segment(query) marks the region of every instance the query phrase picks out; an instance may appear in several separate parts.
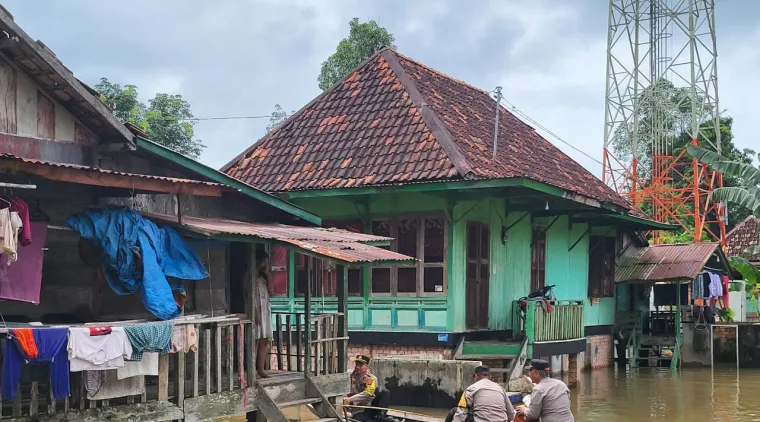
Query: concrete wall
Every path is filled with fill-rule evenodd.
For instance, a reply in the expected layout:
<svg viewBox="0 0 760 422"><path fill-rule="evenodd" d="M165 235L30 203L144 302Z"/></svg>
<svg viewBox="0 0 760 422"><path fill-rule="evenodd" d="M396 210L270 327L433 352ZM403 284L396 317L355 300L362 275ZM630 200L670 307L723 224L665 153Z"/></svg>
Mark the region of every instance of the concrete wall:
<svg viewBox="0 0 760 422"><path fill-rule="evenodd" d="M613 362L614 343L612 335L597 335L587 337L587 341L586 352L583 354L584 370L590 370L603 368L612 366Z"/></svg>
<svg viewBox="0 0 760 422"><path fill-rule="evenodd" d="M708 367L712 365L711 360L711 346L707 340L707 350L695 350L694 345L695 323L682 323L683 335L683 344L681 350L681 354L682 364L687 367ZM709 334L710 326L707 327L708 338L709 340Z"/></svg>
<svg viewBox="0 0 760 422"><path fill-rule="evenodd" d="M473 382L474 370L482 362L468 361L432 360L396 357L397 358L375 358L370 366L373 373L378 379L378 385L391 391L392 404L402 406L434 407L445 408L455 407L465 388Z"/></svg>

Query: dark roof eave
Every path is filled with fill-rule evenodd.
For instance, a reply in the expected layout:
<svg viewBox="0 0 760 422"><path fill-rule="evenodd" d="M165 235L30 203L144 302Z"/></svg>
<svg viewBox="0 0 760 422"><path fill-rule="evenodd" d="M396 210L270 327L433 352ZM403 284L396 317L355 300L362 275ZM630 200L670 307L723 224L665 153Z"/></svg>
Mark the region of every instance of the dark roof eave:
<svg viewBox="0 0 760 422"><path fill-rule="evenodd" d="M314 225L321 225L321 218L289 202L287 202L218 171L199 162L142 137L136 136L138 148L170 161L186 169L216 182L229 186L238 190L245 195L279 209L291 215Z"/></svg>

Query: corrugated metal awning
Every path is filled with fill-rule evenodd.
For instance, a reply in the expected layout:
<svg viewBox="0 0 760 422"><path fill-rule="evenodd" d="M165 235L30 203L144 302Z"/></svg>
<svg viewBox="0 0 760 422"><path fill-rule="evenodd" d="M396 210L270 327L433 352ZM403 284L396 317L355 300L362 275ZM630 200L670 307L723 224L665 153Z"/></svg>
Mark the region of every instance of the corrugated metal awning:
<svg viewBox="0 0 760 422"><path fill-rule="evenodd" d="M219 183L179 178L123 172L95 167L25 158L6 153L0 153L0 173L24 173L55 181L68 182L94 186L126 189L139 191L183 194L199 196L222 196L222 192L237 192L234 188Z"/></svg>
<svg viewBox="0 0 760 422"><path fill-rule="evenodd" d="M657 245L646 247L632 247L623 254L616 265L615 278L615 283L645 283L668 282L690 282L700 273L708 262L713 258L716 264L721 266L717 269L729 270L725 256L717 243L695 243L693 244L681 244Z"/></svg>
<svg viewBox="0 0 760 422"><path fill-rule="evenodd" d="M142 213L145 217L164 223L178 227L184 230L211 237L226 236L240 236L251 237L266 241L274 241L286 244L300 249L305 252L348 263L408 262L416 260L414 258L371 245L391 242L391 238L377 236L337 229L328 228L292 226L274 223L246 222L232 220L191 217L183 216L181 224L176 216L147 213Z"/></svg>

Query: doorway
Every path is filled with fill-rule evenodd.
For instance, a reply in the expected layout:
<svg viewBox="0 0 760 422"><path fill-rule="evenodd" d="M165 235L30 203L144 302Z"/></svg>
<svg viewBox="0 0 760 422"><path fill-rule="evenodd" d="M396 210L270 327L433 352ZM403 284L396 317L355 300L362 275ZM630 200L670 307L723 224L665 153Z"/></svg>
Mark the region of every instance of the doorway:
<svg viewBox="0 0 760 422"><path fill-rule="evenodd" d="M487 329L489 316L488 309L489 305L490 229L488 224L477 222L467 222L466 278L466 328L472 330Z"/></svg>

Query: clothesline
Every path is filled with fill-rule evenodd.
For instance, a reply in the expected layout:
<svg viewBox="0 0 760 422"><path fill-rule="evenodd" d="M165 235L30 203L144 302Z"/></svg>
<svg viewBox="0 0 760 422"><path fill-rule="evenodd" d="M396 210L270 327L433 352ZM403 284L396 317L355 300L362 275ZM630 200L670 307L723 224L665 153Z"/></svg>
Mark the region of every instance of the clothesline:
<svg viewBox="0 0 760 422"><path fill-rule="evenodd" d="M80 324L52 324L30 323L14 323L12 322L8 325L0 326L0 335L7 334L9 329L20 328L65 328L86 327L107 326L116 327L128 325L153 324L160 321L134 320L126 320L122 321L113 321L91 322ZM243 314L231 314L220 316L210 317L203 314L194 314L182 316L172 320L164 321L176 325L187 325L217 323L238 323L236 322L248 323L252 322Z"/></svg>

